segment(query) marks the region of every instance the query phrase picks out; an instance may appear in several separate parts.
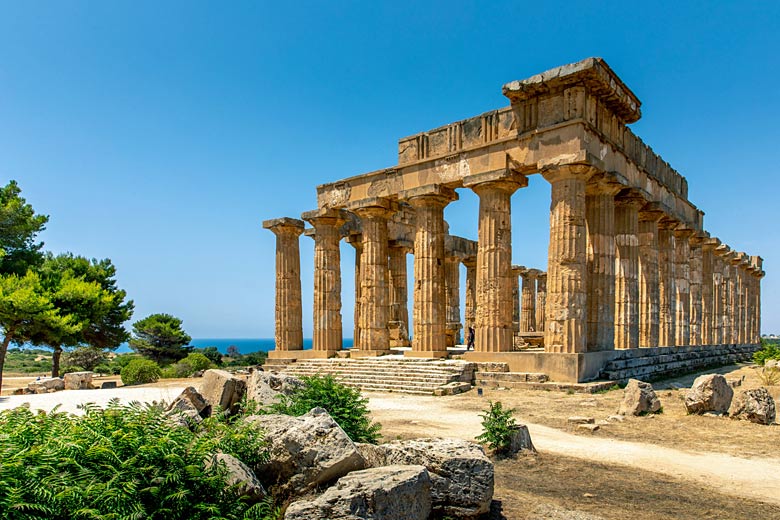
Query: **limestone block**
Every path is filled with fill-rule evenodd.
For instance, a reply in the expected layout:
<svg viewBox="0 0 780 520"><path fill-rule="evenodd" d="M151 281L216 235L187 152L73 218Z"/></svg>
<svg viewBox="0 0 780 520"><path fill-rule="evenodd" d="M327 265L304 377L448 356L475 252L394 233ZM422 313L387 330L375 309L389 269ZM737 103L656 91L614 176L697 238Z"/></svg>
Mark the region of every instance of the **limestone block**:
<svg viewBox="0 0 780 520"><path fill-rule="evenodd" d="M434 390L434 396L440 396L455 395L469 391L471 388L471 384L464 382L459 382L454 382L448 383L439 387Z"/></svg>
<svg viewBox="0 0 780 520"><path fill-rule="evenodd" d="M516 425L513 430L511 435L509 448L508 451L509 455L513 455L524 450L536 453L536 450L532 442L528 428L526 425Z"/></svg>
<svg viewBox="0 0 780 520"><path fill-rule="evenodd" d="M600 426L596 424L578 424L576 429L580 430L592 432L598 431L600 428Z"/></svg>
<svg viewBox="0 0 780 520"><path fill-rule="evenodd" d="M283 415L263 415L249 416L245 420L264 429L269 446L269 461L255 469L261 480L267 484L278 482L293 490L301 490L312 484L320 485L341 477L352 471L360 470L365 467L365 461L352 441L323 408L315 408L299 418Z"/></svg>
<svg viewBox="0 0 780 520"><path fill-rule="evenodd" d="M241 494L239 495L246 498L253 502L257 502L263 499L266 495L266 490L259 481L253 471L248 466L238 459L228 454L219 453L206 465L210 467L216 464L223 466L227 473L226 481L229 487L234 487Z"/></svg>
<svg viewBox="0 0 780 520"><path fill-rule="evenodd" d="M166 411L168 416L172 418L175 424L186 427L192 424L200 423L202 419L209 416L211 412L211 407L204 397L193 387L187 387L169 406Z"/></svg>
<svg viewBox="0 0 780 520"><path fill-rule="evenodd" d="M459 518L472 518L488 512L493 495L494 479L493 463L486 456L483 449L478 444L458 439L447 439L423 438L406 441L396 441L380 445L358 444L359 449L370 467L376 467L396 464L403 465L424 465L430 474L433 510L444 516L453 516Z"/></svg>
<svg viewBox="0 0 780 520"><path fill-rule="evenodd" d="M117 382L115 381L103 381L101 385L101 389L113 389L117 388Z"/></svg>
<svg viewBox="0 0 780 520"><path fill-rule="evenodd" d="M661 404L651 384L634 379L630 379L624 391L624 396L619 408L618 414L623 415L635 415L635 416L659 412L661 408Z"/></svg>
<svg viewBox="0 0 780 520"><path fill-rule="evenodd" d="M279 395L291 395L293 391L304 386L304 383L298 378L284 374L256 370L250 375L247 386L247 398L254 401L263 406L268 406L277 403Z"/></svg>
<svg viewBox="0 0 780 520"><path fill-rule="evenodd" d="M685 397L685 405L689 414L701 414L705 412L711 412L724 413L728 411L733 395L733 390L729 385L724 376L717 374L709 374L700 376L695 380L691 388L687 393Z"/></svg>
<svg viewBox="0 0 780 520"><path fill-rule="evenodd" d="M389 466L356 471L340 479L337 484L314 500L293 502L288 508L285 514L285 520L347 519L352 520L427 520L431 511L431 480L424 466Z"/></svg>
<svg viewBox="0 0 780 520"><path fill-rule="evenodd" d="M92 382L93 372L72 372L64 375L64 383L65 389L69 390L88 389L92 389Z"/></svg>
<svg viewBox="0 0 780 520"><path fill-rule="evenodd" d="M731 418L736 419L747 420L754 423L768 425L773 423L776 418L776 408L775 401L766 389L762 387L757 389L741 391L734 400L730 409L730 414Z"/></svg>
<svg viewBox="0 0 780 520"><path fill-rule="evenodd" d="M210 414L220 409L230 414L237 412L238 404L244 396L246 389L246 381L236 377L224 370L216 370L212 369L206 371L203 376L203 380L200 386L200 393L208 402L211 406Z"/></svg>
<svg viewBox="0 0 780 520"><path fill-rule="evenodd" d="M38 393L39 388L45 391L40 393L47 393L57 391L65 390L65 382L59 378L45 378L28 383L27 389L31 391L30 393Z"/></svg>
<svg viewBox="0 0 780 520"><path fill-rule="evenodd" d="M568 424L595 424L595 419L591 417L579 416L572 416L567 419Z"/></svg>

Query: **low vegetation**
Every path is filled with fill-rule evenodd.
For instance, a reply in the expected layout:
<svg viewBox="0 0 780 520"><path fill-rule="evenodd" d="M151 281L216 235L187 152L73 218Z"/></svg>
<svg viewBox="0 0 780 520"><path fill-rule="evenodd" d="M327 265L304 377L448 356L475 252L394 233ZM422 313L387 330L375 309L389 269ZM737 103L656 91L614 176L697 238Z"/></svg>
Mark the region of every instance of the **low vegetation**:
<svg viewBox="0 0 780 520"><path fill-rule="evenodd" d="M12 348L8 350L4 369L6 373L19 374L33 374L48 373L52 370L51 352L43 349L30 349Z"/></svg>
<svg viewBox="0 0 780 520"><path fill-rule="evenodd" d="M159 380L161 376L161 370L159 366L151 360L143 359L134 359L127 364L121 371L120 375L123 384L127 386L131 385L146 384L155 382Z"/></svg>
<svg viewBox="0 0 780 520"><path fill-rule="evenodd" d="M764 339L761 340L762 348L753 354L753 359L755 363L763 365L770 359L780 360L780 341L775 340L775 341Z"/></svg>
<svg viewBox="0 0 780 520"><path fill-rule="evenodd" d="M490 401L488 409L481 414L483 431L480 435L476 437L477 441L487 444L489 448L499 455L506 453L510 447L513 434L517 425L516 421L513 416L514 410L509 408L504 408L500 401L494 402Z"/></svg>
<svg viewBox="0 0 780 520"><path fill-rule="evenodd" d="M85 406L83 416L77 416L56 412L35 414L25 407L0 412L0 509L0 520L28 520L88 518L98 520L139 518L158 519L275 519L280 515L269 500L253 505L242 500L237 490L227 485L225 467L209 464L217 451L235 456L250 466L265 462L267 454L262 432L247 424L227 424L216 419L206 419L195 432L185 428L172 428L160 406L121 405L114 401L105 409L92 405Z"/></svg>

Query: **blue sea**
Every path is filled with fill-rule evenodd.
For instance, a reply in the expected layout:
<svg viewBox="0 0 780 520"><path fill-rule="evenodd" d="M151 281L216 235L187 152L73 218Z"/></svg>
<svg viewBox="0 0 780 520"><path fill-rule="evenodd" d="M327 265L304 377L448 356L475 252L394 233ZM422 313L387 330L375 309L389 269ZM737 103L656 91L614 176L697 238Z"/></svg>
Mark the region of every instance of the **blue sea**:
<svg viewBox="0 0 780 520"><path fill-rule="evenodd" d="M198 348L203 348L211 346L215 346L222 354L226 353L229 346L235 345L242 354L259 351L269 351L273 350L275 346L275 342L273 338L193 338L190 344ZM343 348L352 348L354 339L348 338L343 339ZM130 352L132 351L126 343L117 348L117 353ZM312 349L312 339L304 339L304 349Z"/></svg>

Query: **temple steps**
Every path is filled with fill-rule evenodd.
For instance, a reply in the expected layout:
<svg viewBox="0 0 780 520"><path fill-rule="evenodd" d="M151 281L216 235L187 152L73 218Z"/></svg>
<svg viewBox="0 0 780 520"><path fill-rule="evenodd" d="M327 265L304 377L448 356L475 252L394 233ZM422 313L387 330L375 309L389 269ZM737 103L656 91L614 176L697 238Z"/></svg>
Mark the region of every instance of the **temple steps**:
<svg viewBox="0 0 780 520"><path fill-rule="evenodd" d="M384 358L368 359L324 359L302 360L275 368L281 370L286 374L298 376L305 376L329 374L337 381L348 386L371 392L387 392L420 395L433 395L436 390L445 385L456 382L473 383L474 364L460 361L422 360L413 360L388 356Z"/></svg>

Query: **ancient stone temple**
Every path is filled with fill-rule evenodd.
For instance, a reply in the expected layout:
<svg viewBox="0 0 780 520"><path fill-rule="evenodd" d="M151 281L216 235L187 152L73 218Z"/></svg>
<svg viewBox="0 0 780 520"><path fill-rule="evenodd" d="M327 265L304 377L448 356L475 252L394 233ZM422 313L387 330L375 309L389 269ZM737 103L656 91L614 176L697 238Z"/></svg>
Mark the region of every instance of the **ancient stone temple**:
<svg viewBox="0 0 780 520"><path fill-rule="evenodd" d="M340 240L345 239L356 248L354 345L349 357L379 356L403 346L407 357L436 359L449 356L469 327L475 328L475 350L462 354L467 361L507 363L512 371L547 374L552 380L578 382L604 376L645 375L703 356L728 361L749 355L759 343L762 258L733 250L703 229L703 212L688 200L688 182L628 128L641 117L639 100L601 58L591 58L502 86L510 106L398 140L398 165L318 186L318 208L303 213L302 220L283 218L263 222L277 237L276 349L269 354L274 359L328 358L342 352ZM529 175L541 175L551 186L550 235L547 266L540 269L512 265L511 195L527 186ZM313 350L302 350L299 239L307 221L315 243ZM457 189L470 189L479 196L478 235L475 241L449 235L443 209L458 199ZM461 324L459 264L466 265L465 323ZM407 287L406 254L414 255L414 288ZM413 308L411 327L407 307L410 294Z"/></svg>

